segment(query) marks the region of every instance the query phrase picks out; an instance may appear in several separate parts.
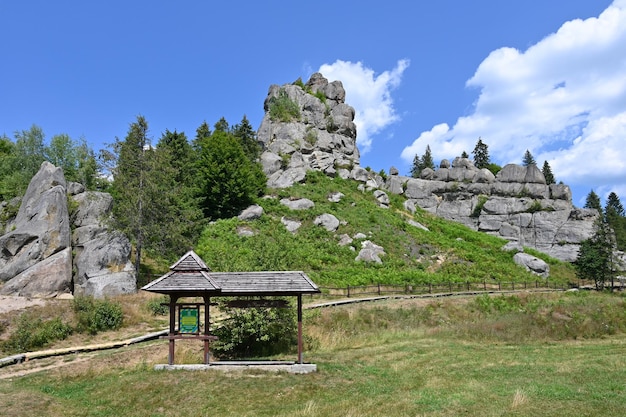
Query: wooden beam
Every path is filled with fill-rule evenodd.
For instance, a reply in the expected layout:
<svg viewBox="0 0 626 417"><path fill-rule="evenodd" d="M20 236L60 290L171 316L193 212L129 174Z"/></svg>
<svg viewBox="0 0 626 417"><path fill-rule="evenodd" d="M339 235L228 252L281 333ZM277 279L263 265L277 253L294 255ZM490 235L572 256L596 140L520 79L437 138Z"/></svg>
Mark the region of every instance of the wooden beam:
<svg viewBox="0 0 626 417"><path fill-rule="evenodd" d="M297 318L298 324L297 322L298 330L298 363L301 364L303 363L303 345L302 322L302 296L300 293L297 297Z"/></svg>

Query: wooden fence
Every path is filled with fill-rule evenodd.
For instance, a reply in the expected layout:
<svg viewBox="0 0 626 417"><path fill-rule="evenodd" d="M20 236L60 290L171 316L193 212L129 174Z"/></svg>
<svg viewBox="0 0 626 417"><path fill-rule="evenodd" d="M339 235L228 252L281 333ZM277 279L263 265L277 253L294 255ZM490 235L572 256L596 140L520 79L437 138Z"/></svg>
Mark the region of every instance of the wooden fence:
<svg viewBox="0 0 626 417"><path fill-rule="evenodd" d="M485 292L527 290L565 290L573 288L586 288L593 285L593 281L585 282L580 280L576 283L569 283L567 284L552 282L547 279L521 282L491 282L487 281L479 282L436 283L418 284L392 285L386 284L377 284L358 286L336 287L320 287L322 293L318 296L327 297L359 297L393 295L398 295L403 294L408 295L475 292Z"/></svg>

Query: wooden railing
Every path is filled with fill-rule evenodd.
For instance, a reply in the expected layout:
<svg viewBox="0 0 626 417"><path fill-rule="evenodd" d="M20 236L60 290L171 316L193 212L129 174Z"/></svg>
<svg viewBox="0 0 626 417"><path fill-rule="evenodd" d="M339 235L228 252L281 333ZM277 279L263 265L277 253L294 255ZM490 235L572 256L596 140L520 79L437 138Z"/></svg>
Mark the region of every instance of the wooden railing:
<svg viewBox="0 0 626 417"><path fill-rule="evenodd" d="M547 279L539 279L534 281L516 282L496 282L492 281L474 282L460 282L393 285L387 284L375 284L359 286L335 287L329 287L319 286L322 292L319 296L326 297L361 297L405 294L406 295L478 292L485 292L527 290L565 290L573 288L585 288L594 285L593 281L584 281L580 280L576 283L563 284L563 283L552 282Z"/></svg>

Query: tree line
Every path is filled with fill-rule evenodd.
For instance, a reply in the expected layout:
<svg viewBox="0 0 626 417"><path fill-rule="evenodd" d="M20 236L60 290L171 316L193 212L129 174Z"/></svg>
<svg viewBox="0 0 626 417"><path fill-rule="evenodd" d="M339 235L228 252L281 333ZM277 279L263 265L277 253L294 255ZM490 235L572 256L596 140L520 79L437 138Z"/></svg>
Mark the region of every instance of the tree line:
<svg viewBox="0 0 626 417"><path fill-rule="evenodd" d="M138 116L122 139L116 137L112 143L96 154L83 139L74 142L68 135L55 135L47 145L42 129L34 125L29 130L16 132L13 141L4 134L0 139L0 201L9 201L14 197L23 195L31 179L38 171L42 162L46 160L62 168L67 180L82 183L87 189L110 192L114 199L111 226L123 232L130 238L135 250L135 269L139 272L143 251L148 251L152 256L168 260L193 247L205 225L211 221L236 215L265 191L266 177L258 160L262 150L256 139L256 132L246 117L232 127L223 117L211 128L205 121L198 127L192 140L188 139L184 132L166 130L154 144L147 120L142 116Z"/></svg>
<svg viewBox="0 0 626 417"><path fill-rule="evenodd" d="M585 208L595 209L600 214L594 223L594 231L592 236L581 243L578 256L575 265L578 276L583 279L594 280L597 289L601 289L610 283L612 288L620 269L616 256L617 251L626 251L626 213L618 195L614 191L609 194L603 210L599 196L593 190L586 196Z"/></svg>
<svg viewBox="0 0 626 417"><path fill-rule="evenodd" d="M472 152L474 166L480 169L486 168L495 175L503 168L497 164L491 162L489 154L488 146L480 136ZM423 155L415 154L410 173L412 177L419 178L422 171L427 168L435 170L435 165L433 160L431 148L428 144ZM548 161L544 161L542 171L548 185L557 183ZM537 165L533 156L529 150L526 150L522 162L523 166ZM461 157L469 159L467 152L463 151Z"/></svg>

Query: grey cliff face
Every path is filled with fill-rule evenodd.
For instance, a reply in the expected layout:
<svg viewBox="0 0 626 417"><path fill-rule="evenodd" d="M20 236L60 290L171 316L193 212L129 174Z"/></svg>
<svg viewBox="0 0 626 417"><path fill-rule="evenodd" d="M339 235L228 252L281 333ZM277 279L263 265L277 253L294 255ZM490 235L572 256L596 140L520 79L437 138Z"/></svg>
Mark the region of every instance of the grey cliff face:
<svg viewBox="0 0 626 417"><path fill-rule="evenodd" d="M128 261L130 254L130 244L126 238L110 232L103 222L108 215L112 204L112 197L106 193L85 192L83 187L74 183L67 184L61 169L45 161L36 175L32 178L15 219L10 224L10 230L0 237L0 282L4 283L0 289L1 294L35 297L51 297L72 292L99 297L137 291L132 264ZM78 205L71 218L68 209L68 195ZM87 281L95 277L103 284L86 286Z"/></svg>
<svg viewBox="0 0 626 417"><path fill-rule="evenodd" d="M437 170L427 170L419 179L399 176L389 176L385 186L390 193L405 195L412 204L441 217L461 223L475 230L499 236L524 246L532 247L563 261L573 262L577 256L580 242L593 235L593 224L598 214L595 210L577 208L572 205L570 188L562 184L547 185L544 176L536 166L506 165L496 176L484 169L478 170L469 159L456 158L451 165L446 159Z"/></svg>
<svg viewBox="0 0 626 417"><path fill-rule="evenodd" d="M276 85L271 86L264 104L265 114L256 137L262 145L264 151L261 157L264 172L268 177L268 186L274 188L285 188L303 181L308 170L318 170L330 175L337 175L337 168L352 167L359 164L360 155L356 143L356 127L354 123L355 109L345 103L345 91L340 81L329 82L321 74L317 73L312 75L310 80L302 87L294 84ZM295 120L284 121L272 119L270 115L272 102L282 94L289 98L299 110L299 117Z"/></svg>

